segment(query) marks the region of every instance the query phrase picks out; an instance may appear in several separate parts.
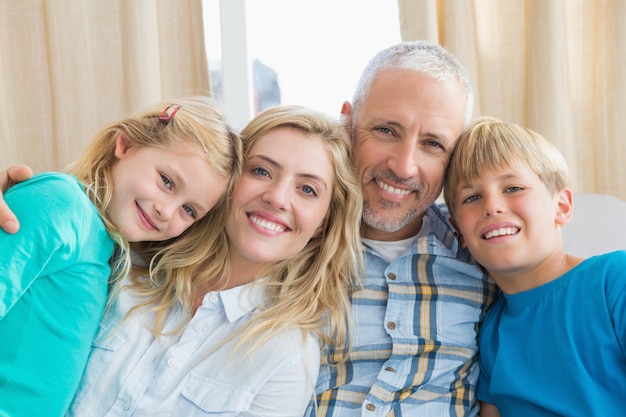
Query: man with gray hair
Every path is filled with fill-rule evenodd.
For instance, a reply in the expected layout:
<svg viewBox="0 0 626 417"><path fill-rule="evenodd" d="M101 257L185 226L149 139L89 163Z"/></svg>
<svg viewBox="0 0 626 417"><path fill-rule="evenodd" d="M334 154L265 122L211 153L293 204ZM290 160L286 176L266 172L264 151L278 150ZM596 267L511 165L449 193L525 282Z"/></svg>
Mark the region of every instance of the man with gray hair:
<svg viewBox="0 0 626 417"><path fill-rule="evenodd" d="M479 371L477 361L477 334L481 322L497 291L478 265L472 263L449 221L448 209L435 203L440 194L450 154L463 128L472 118L474 96L468 74L458 61L441 46L423 41L395 44L376 54L366 67L357 86L352 104L345 102L341 112L353 140L355 166L364 194L362 236L366 246L364 287L352 294L353 326L351 351L344 357L343 352L334 352L339 365L322 365L317 385L317 404L311 402L306 416L476 416L478 411L475 392Z"/></svg>

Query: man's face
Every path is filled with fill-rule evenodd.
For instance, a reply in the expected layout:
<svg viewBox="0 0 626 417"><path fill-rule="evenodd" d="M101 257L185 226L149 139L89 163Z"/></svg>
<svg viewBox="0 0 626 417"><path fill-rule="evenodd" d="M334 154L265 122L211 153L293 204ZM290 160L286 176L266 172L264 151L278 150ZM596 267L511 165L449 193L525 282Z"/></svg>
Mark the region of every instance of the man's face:
<svg viewBox="0 0 626 417"><path fill-rule="evenodd" d="M349 106L343 108L343 112L349 117L357 117L351 122L355 153L355 166L363 187L364 199L364 237L388 241L404 239L415 235L420 229L425 211L437 198L441 192L446 167L454 144L462 131L465 112L465 94L462 84L456 80L439 81L407 70L387 69L378 74L358 113L353 115Z"/></svg>

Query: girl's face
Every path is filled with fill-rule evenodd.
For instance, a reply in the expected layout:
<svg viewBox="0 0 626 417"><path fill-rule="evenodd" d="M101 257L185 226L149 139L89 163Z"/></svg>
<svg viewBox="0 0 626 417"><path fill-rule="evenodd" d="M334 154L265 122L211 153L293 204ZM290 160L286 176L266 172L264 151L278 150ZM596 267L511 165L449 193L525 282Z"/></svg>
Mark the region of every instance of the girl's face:
<svg viewBox="0 0 626 417"><path fill-rule="evenodd" d="M111 202L107 210L110 219L117 226L130 242L145 241L163 241L180 235L195 221L201 218L216 205L226 189L228 179L215 171L207 162L199 145L183 142L174 149L165 149L141 146L131 144L120 135L117 140L115 154L118 159L112 170L114 188Z"/></svg>
<svg viewBox="0 0 626 417"><path fill-rule="evenodd" d="M233 193L232 206L226 226L233 264L240 262L267 264L293 256L302 250L312 237L320 232L331 200L335 180L333 162L322 138L304 133L294 128L281 127L259 138L249 151L241 178Z"/></svg>

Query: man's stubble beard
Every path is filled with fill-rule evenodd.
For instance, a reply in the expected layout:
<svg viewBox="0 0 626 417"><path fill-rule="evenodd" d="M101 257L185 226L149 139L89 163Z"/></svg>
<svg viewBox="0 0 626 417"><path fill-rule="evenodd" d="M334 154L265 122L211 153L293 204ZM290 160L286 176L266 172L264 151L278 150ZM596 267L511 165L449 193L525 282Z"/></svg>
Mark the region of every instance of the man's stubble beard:
<svg viewBox="0 0 626 417"><path fill-rule="evenodd" d="M363 222L368 226L374 229L390 233L397 232L412 222L420 215L422 210L416 206L410 207L408 211L400 218L391 215L387 216L385 213L402 206L399 203L383 199L377 201L379 209L377 210L372 207L369 200L364 200L363 211Z"/></svg>

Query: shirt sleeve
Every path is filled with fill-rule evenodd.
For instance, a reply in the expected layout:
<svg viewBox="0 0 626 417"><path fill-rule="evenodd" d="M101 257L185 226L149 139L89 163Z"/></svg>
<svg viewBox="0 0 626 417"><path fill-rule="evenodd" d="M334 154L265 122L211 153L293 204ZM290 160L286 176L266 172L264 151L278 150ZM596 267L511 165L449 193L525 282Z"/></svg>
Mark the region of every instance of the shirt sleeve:
<svg viewBox="0 0 626 417"><path fill-rule="evenodd" d="M70 177L59 174L41 174L28 181L13 186L5 195L5 199L20 221L20 231L16 234L9 234L0 230L0 246L2 255L0 265L0 318L1 320L36 279L50 271L61 268L64 264L72 262L75 258L78 224L82 217L84 204L79 204L82 191L77 182Z"/></svg>

